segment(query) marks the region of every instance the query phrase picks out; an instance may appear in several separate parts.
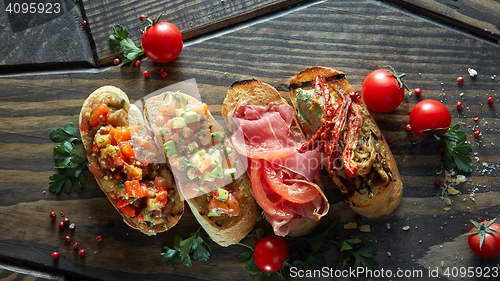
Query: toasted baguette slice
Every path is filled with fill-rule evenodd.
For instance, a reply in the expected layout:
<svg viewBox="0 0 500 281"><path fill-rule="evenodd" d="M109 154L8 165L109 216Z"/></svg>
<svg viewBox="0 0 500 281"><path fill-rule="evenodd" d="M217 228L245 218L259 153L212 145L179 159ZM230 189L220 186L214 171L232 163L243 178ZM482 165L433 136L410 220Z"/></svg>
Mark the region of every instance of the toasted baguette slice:
<svg viewBox="0 0 500 281"><path fill-rule="evenodd" d="M239 202L242 207L239 214L231 217L225 214L218 216L209 216L209 203L206 193L198 196L189 196L186 191L183 194L192 212L200 224L204 229L216 243L222 246L229 246L237 243L249 233L260 216L260 209L253 198L250 180L242 168L235 178L236 179L222 188L233 192L242 187L247 192L247 196ZM164 93L146 100L144 112L150 128L153 132L159 132L160 130L155 121L167 93ZM220 127L215 119L206 108L205 113L209 124L213 127ZM187 97L189 104L202 105L199 101L189 95L183 94ZM163 147L163 141L161 135L155 133L156 142ZM239 159L237 154L232 148L232 152L228 153L232 159ZM206 183L202 179L198 183L200 188L206 188ZM229 147L231 144L225 137L223 143L225 147ZM183 185L178 181L177 184L183 191ZM207 190L208 195L213 196L212 190ZM243 163L238 163L238 167L243 167ZM173 170L175 176L177 170Z"/></svg>
<svg viewBox="0 0 500 281"><path fill-rule="evenodd" d="M223 103L221 112L229 129L231 128L230 119L236 106L240 100L246 100L253 105L266 106L272 102L278 105L288 104L287 102L273 86L256 80L245 80L236 82L228 89L227 95ZM293 229L289 232L288 236L295 237L302 236L312 232L319 223L319 221L309 219L305 219ZM296 141L300 143L307 141L306 136L302 130L295 116L294 117L290 129L294 136ZM323 185L319 175L314 179L323 191Z"/></svg>
<svg viewBox="0 0 500 281"><path fill-rule="evenodd" d="M363 118L363 124L362 131L369 132L371 131L380 146L381 154L386 162L386 165L392 174L391 180L386 184L380 184L374 183L367 188L363 188L354 192L350 181L343 169L337 169L329 170L326 157L323 165L338 188L340 189L345 200L355 212L369 218L382 216L391 212L400 204L403 192L403 187L395 159L388 145L376 123L362 99L360 99L361 111L361 115ZM304 70L291 78L289 87L291 100L298 116L297 89L314 89L314 79L317 74L321 74L329 84L330 92L334 96L339 91L350 92L354 92L354 90L345 77L344 73L329 68L319 67L313 67ZM310 138L322 125L320 122L304 122L303 118L298 118L301 126ZM347 185L351 185L350 190Z"/></svg>
<svg viewBox="0 0 500 281"><path fill-rule="evenodd" d="M79 118L81 136L89 163L89 168L93 173L101 189L106 195L118 212L122 215L124 222L133 228L149 235L154 235L172 228L179 220L183 213L184 205L175 186L171 172L165 163L156 163L152 157L139 153L129 159L120 157L119 166L112 160L114 155L121 153L118 145L126 143L132 147L136 152L143 148L134 145L135 141L144 140L155 147L152 151L163 152L155 146L152 138L147 130L142 133L132 133L131 140L118 142L110 135L110 128L138 128L147 129L141 112L135 105L131 104L127 95L121 89L111 86L103 86L90 94L83 104ZM127 198L132 197L120 181L129 180L124 165L130 170L141 174L139 182L148 188L148 196L135 199L134 204L123 203ZM95 108L100 105L114 108L106 117L100 116L100 123L94 126L89 126ZM155 192L160 189L155 186L155 180L160 181L168 194L168 198L161 203L155 199ZM152 160L146 164L146 159ZM117 142L112 144L112 139Z"/></svg>

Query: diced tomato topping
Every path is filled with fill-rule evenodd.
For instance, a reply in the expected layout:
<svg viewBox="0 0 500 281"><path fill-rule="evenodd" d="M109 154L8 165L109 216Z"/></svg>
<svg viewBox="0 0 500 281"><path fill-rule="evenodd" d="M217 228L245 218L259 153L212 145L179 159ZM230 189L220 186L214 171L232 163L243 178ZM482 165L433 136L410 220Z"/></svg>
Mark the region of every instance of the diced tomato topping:
<svg viewBox="0 0 500 281"><path fill-rule="evenodd" d="M136 209L134 206L130 205L126 205L120 208L119 206L120 213L121 212L126 215L126 216L131 218L134 217L135 217Z"/></svg>
<svg viewBox="0 0 500 281"><path fill-rule="evenodd" d="M139 212L137 216L137 220L140 222L143 222L143 216L142 212L143 211Z"/></svg>
<svg viewBox="0 0 500 281"><path fill-rule="evenodd" d="M123 155L129 159L135 156L135 152L129 144L125 143L122 143L118 146L120 146L120 150Z"/></svg>
<svg viewBox="0 0 500 281"><path fill-rule="evenodd" d="M134 201L130 200L126 200L125 198L121 197L120 197L117 203L117 207L119 208L123 208L125 206L129 205Z"/></svg>
<svg viewBox="0 0 500 281"><path fill-rule="evenodd" d="M88 167L90 171L91 171L94 176L99 177L103 177L104 175L98 168L96 164L88 164Z"/></svg>
<svg viewBox="0 0 500 281"><path fill-rule="evenodd" d="M120 173L122 172L116 171L115 171L114 175L114 179L118 181L122 180L124 179L122 174Z"/></svg>
<svg viewBox="0 0 500 281"><path fill-rule="evenodd" d="M209 205L209 210L211 213L218 214L226 214L230 217L234 216L238 216L240 211L240 207L239 203L234 196L230 193L227 200L223 202L219 200L214 197L212 197L210 202Z"/></svg>
<svg viewBox="0 0 500 281"><path fill-rule="evenodd" d="M137 180L132 180L124 182L124 186L126 191L126 193L129 197L140 198L147 196L149 194L149 190L146 185L142 184Z"/></svg>
<svg viewBox="0 0 500 281"><path fill-rule="evenodd" d="M124 166L125 162L122 158L121 158L119 153L118 153L113 156L113 164L115 165L111 165L110 169L111 168L120 167Z"/></svg>
<svg viewBox="0 0 500 281"><path fill-rule="evenodd" d="M164 206L165 205L168 203L168 193L166 189L162 187L156 191L156 195L155 199Z"/></svg>
<svg viewBox="0 0 500 281"><path fill-rule="evenodd" d="M89 123L89 118L86 116L85 115L82 119L82 121L80 125L80 130L86 132L88 132L90 128Z"/></svg>
<svg viewBox="0 0 500 281"><path fill-rule="evenodd" d="M125 169L127 174L127 179L130 180L142 180L142 169L138 167L130 165L125 165Z"/></svg>
<svg viewBox="0 0 500 281"><path fill-rule="evenodd" d="M126 127L117 127L113 129L115 130L110 131L110 134L117 142L118 143L125 141L127 141L131 139L131 133L130 128Z"/></svg>
<svg viewBox="0 0 500 281"><path fill-rule="evenodd" d="M100 150L97 145L97 143L95 143L93 150L93 152L98 153L100 152Z"/></svg>
<svg viewBox="0 0 500 281"><path fill-rule="evenodd" d="M107 105L101 104L95 108L91 113L89 125L93 127L97 126L100 122L106 120L108 115L111 111L111 110Z"/></svg>

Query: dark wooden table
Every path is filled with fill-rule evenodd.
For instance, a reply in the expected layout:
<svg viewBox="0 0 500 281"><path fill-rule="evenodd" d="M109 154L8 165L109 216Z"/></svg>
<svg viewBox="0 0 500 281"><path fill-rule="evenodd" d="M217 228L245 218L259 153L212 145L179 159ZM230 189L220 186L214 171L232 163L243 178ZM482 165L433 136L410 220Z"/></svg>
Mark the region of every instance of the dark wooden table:
<svg viewBox="0 0 500 281"><path fill-rule="evenodd" d="M438 268L440 280L460 280L451 270L470 267L498 267L500 258L484 259L476 256L469 250L466 237L460 236L472 227L470 220L492 219L499 215L500 137L499 105L500 101L500 2L496 0L433 0L382 1L370 0L338 1L219 0L159 1L61 1L64 13L57 15L9 15L5 10L10 0L0 3L0 164L0 280L23 278L38 279L167 280L259 280L261 275L251 276L237 257L245 248L238 246L223 248L211 243L213 252L208 262L195 261L192 269L180 264L176 269L161 263L162 246L172 245L175 234L185 237L199 227L192 214L186 213L177 226L170 231L153 237L148 237L128 227L108 201L89 172L84 173L86 180L82 193L53 194L48 191L49 176L56 172L52 149L56 145L49 137L49 132L68 123L77 123L81 105L88 94L104 84L121 87L134 101L156 90L189 79L195 79L202 99L221 122L220 109L228 87L235 81L253 78L272 84L287 98L288 78L307 67L319 65L343 71L356 90L360 91L364 77L373 70L390 66L399 72L405 72L408 86L424 90L421 97L407 94L401 106L393 112L373 115L386 138L394 143L393 150L405 186L402 204L390 215L374 219L363 218L362 223L370 226L371 231L343 230L343 225L354 220L356 216L341 199L335 186L325 177L326 191L331 207L328 218L341 217L340 233L344 238L352 233L379 249L375 257L380 269L407 274L420 274L424 277L394 277L390 280L435 280L433 271ZM442 158L429 143L414 145L418 138L405 130L410 110L420 99L441 100L451 111L454 123L460 123L473 149L472 173L466 175L466 182L456 186L459 195L441 196L441 189L433 184L438 180L446 182ZM145 24L139 18L140 14L159 15L178 26L185 36L185 46L178 59L166 64L157 64L146 58L139 67L116 67L111 62L116 57L106 40L112 28L118 22L131 30L131 38L140 43L138 30ZM62 219L50 220L49 212L62 212L76 225L73 230L58 230L56 223ZM87 252L83 258L62 238L70 234ZM338 251L332 246L325 261L333 268L338 260ZM468 75L467 68L478 70L474 79ZM50 258L53 251L61 253L58 261ZM169 74L164 79L157 71L164 68ZM482 132L478 138L472 134L476 127ZM146 70L152 74L147 80L141 74ZM463 110L456 109L457 100L464 104ZM469 278L464 280L492 280L496 278ZM464 83L455 83L458 76L464 76ZM105 237L100 243L95 240L96 234ZM324 228L329 221L325 218L319 228ZM494 98L494 104L486 103L489 96ZM258 226L270 228L263 220ZM256 242L247 237L248 244ZM82 28L82 20L89 22Z"/></svg>

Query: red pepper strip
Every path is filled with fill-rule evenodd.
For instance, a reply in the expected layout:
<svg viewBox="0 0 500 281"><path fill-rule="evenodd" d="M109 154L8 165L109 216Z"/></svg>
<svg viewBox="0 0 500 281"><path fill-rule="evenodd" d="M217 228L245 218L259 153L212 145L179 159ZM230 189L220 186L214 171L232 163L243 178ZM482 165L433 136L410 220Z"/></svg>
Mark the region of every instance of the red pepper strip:
<svg viewBox="0 0 500 281"><path fill-rule="evenodd" d="M357 146L357 142L361 128L363 124L363 119L361 115L359 105L355 103L352 103L348 120L347 129L346 139L342 157L345 169L347 174L350 178L354 177L357 170L357 165L354 159L355 154L354 152Z"/></svg>
<svg viewBox="0 0 500 281"><path fill-rule="evenodd" d="M317 189L316 189L310 185L299 182L294 182L292 185L283 183L283 177L279 177L276 171L273 169L272 164L267 161L264 161L264 168L262 172L262 176L269 186L269 187L286 200L295 203L306 203L311 201L317 197L319 193Z"/></svg>
<svg viewBox="0 0 500 281"><path fill-rule="evenodd" d="M254 194L254 197L257 202L266 213L271 216L278 219L288 220L293 219L294 215L291 211L280 205L271 202L264 191L262 187L262 180L261 176L262 170L262 163L260 160L252 159L251 158L250 171L252 186L252 190Z"/></svg>
<svg viewBox="0 0 500 281"><path fill-rule="evenodd" d="M334 169L334 161L337 156L338 148L338 142L340 138L341 133L345 125L347 118L348 113L351 106L352 100L348 93L341 92L343 96L342 104L338 109L334 118L333 123L335 124L332 133L330 140L330 147L327 147L327 154L330 171Z"/></svg>
<svg viewBox="0 0 500 281"><path fill-rule="evenodd" d="M323 102L324 100L323 109L323 119L327 120L328 121L332 120L334 112L332 112L333 109L331 101L331 97L329 87L325 79L322 75L318 74L317 73L314 79L315 85L315 90L313 96L313 103L312 101L310 111L314 105L314 100L316 97L316 101L321 96L323 96Z"/></svg>
<svg viewBox="0 0 500 281"><path fill-rule="evenodd" d="M298 150L299 153L303 153L307 151L312 150L316 147L316 143L322 138L320 138L321 134L325 131L325 126L323 126L318 129L314 136L310 138L307 142L303 143L299 149Z"/></svg>

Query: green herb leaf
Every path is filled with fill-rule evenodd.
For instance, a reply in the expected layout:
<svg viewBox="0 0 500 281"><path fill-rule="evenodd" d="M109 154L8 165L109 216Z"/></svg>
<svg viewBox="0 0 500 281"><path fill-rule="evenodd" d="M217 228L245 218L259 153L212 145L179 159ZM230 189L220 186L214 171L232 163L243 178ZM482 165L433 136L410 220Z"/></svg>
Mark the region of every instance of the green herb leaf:
<svg viewBox="0 0 500 281"><path fill-rule="evenodd" d="M189 238L183 239L178 235L175 236L174 241L174 245L173 250L167 246L163 247L166 252L161 253L161 259L164 264L171 264L175 268L179 261L188 267L190 267L193 265L192 260L207 261L210 256L210 249L205 241L201 232L201 226L196 232L192 233Z"/></svg>
<svg viewBox="0 0 500 281"><path fill-rule="evenodd" d="M247 263L245 267L249 272L251 275L255 275L261 272L261 271L255 263L253 256L252 257Z"/></svg>
<svg viewBox="0 0 500 281"><path fill-rule="evenodd" d="M81 193L84 180L82 173L87 167L88 162L86 158L81 155L80 150L77 145L73 143L74 141L81 140L78 136L75 126L72 124L65 124L64 127L53 130L50 134L51 140L63 142L55 147L54 147L53 151L56 162L56 168L63 172L59 174L53 174L48 178L52 181L49 182L49 191L55 193L59 193L63 190L67 193L74 191Z"/></svg>
<svg viewBox="0 0 500 281"><path fill-rule="evenodd" d="M249 249L250 250L247 250L243 252L238 255L238 259L243 262L248 260L252 257L253 253L253 251Z"/></svg>
<svg viewBox="0 0 500 281"><path fill-rule="evenodd" d="M436 139L441 140L443 149L443 158L445 166L449 166L453 161L457 167L458 170L467 173L471 172L471 168L469 163L473 162L472 161L469 155L472 151L471 145L466 145L465 143L467 139L465 132L458 130L460 126L459 124L455 124L447 130L445 134L438 133L447 128L440 128L432 130L425 130L421 132L427 134L426 138L432 136Z"/></svg>
<svg viewBox="0 0 500 281"><path fill-rule="evenodd" d="M141 57L144 53L143 49L136 46L134 42L128 37L129 31L120 25L116 25L113 29L113 33L109 36L108 40L114 52L119 53L123 51L124 58L120 64L120 67L130 63L131 67L135 61Z"/></svg>

